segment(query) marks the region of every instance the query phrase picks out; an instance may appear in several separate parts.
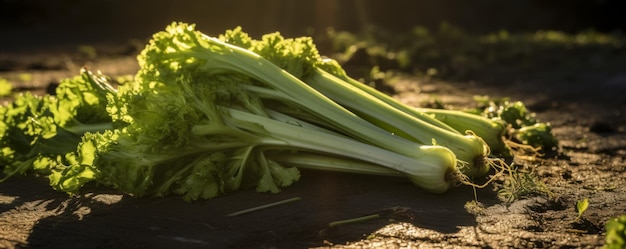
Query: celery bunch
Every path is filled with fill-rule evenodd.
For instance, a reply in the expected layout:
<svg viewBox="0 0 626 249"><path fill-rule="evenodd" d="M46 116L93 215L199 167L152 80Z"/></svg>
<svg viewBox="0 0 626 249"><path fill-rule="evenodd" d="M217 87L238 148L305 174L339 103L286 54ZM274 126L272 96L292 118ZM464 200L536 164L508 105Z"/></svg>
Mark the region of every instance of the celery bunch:
<svg viewBox="0 0 626 249"><path fill-rule="evenodd" d="M84 71L80 77L62 82L56 96L34 97L19 97L10 105L0 109L6 115L1 124L3 153L0 158L6 177L34 169L41 174L47 174L53 188L75 194L86 184L94 182L140 196L182 195L186 200L207 199L244 188L255 188L260 192L277 192L301 178L297 167L379 175L406 177L416 185L431 192L442 193L468 178L484 176L489 169L490 146L498 146L502 139L499 126L492 127L495 133L483 133L481 128L463 129L432 112L421 111L407 106L349 77L338 63L320 56L311 38L284 39L279 33L268 34L255 41L238 27L218 37L206 36L187 23L172 23L164 31L156 33L138 57L140 69L133 80L114 89L104 76Z"/></svg>

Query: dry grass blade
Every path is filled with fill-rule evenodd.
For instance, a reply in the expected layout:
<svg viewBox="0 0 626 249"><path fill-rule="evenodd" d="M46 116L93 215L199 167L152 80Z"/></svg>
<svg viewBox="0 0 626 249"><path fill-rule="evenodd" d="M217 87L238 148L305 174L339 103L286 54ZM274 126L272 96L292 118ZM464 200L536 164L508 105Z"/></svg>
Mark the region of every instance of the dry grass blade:
<svg viewBox="0 0 626 249"><path fill-rule="evenodd" d="M302 198L298 197L293 197L295 198L288 199L259 206L231 213L226 216L237 216L265 209L285 204L300 200Z"/></svg>
<svg viewBox="0 0 626 249"><path fill-rule="evenodd" d="M364 216L356 218L343 220L330 222L329 225L329 227L333 227L335 226L348 224L362 222L370 220L379 218L381 216L378 214L374 214L372 215Z"/></svg>

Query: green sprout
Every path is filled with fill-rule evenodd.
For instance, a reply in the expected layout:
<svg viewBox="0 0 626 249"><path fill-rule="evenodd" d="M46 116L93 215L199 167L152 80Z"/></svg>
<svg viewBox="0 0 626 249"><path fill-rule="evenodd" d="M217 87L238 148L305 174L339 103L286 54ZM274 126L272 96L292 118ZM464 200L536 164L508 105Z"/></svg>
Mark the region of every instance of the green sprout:
<svg viewBox="0 0 626 249"><path fill-rule="evenodd" d="M576 209L578 213L578 215L575 221L579 220L582 216L583 214L587 209L589 205L589 201L588 198L585 198L585 199L577 201L576 205Z"/></svg>

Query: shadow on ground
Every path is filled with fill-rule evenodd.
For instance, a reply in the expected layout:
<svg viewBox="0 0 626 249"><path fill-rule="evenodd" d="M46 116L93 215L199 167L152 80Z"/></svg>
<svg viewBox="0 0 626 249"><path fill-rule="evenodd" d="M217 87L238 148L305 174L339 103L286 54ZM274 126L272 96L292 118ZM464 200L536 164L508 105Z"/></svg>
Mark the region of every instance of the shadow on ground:
<svg viewBox="0 0 626 249"><path fill-rule="evenodd" d="M313 171L304 171L301 180L278 194L259 194L251 190L244 190L214 199L189 203L177 196L158 198L138 198L92 188L85 190L83 195L68 197L64 194L51 191L45 179L31 178L18 178L0 185L0 192L5 196L14 196L12 203L2 204L2 210L27 208L51 214L36 221L24 244L31 248L194 248L198 247L221 248L307 248L335 244L342 244L363 239L377 230L391 223L406 222L418 227L442 233L457 233L460 226L475 226L475 217L464 209L464 203L474 198L470 188L459 188L443 195L429 194L415 187L409 182L401 179L342 174L331 174ZM226 216L232 212L293 197L301 197L300 201L269 209L234 217ZM380 218L360 223L329 227L328 222L365 216L379 213ZM29 182L25 188L24 180Z"/></svg>

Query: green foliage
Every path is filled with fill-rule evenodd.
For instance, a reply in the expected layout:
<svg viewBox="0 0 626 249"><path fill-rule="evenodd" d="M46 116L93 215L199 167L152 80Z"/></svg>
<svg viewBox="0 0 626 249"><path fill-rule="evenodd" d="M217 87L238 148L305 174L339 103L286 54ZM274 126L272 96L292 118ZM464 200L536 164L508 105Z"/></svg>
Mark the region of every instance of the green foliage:
<svg viewBox="0 0 626 249"><path fill-rule="evenodd" d="M97 58L97 51L95 47L88 45L80 45L82 46L78 46L77 51L80 55L87 59L92 60Z"/></svg>
<svg viewBox="0 0 626 249"><path fill-rule="evenodd" d="M531 125L522 127L514 131L513 135L516 141L519 141L523 144L532 146L534 148L539 148L544 151L556 151L558 148L558 140L554 136L551 131L551 127L549 123L538 123Z"/></svg>
<svg viewBox="0 0 626 249"><path fill-rule="evenodd" d="M550 124L540 122L535 118L535 114L528 111L525 105L520 101L511 102L507 99L494 99L484 96L474 97L479 106L470 112L477 114L496 120L504 122L508 128L506 136L512 141L532 148L539 149L544 153L553 152L558 149L558 141L552 133Z"/></svg>
<svg viewBox="0 0 626 249"><path fill-rule="evenodd" d="M20 81L25 82L31 81L33 79L33 75L29 73L21 73L17 75L17 77Z"/></svg>
<svg viewBox="0 0 626 249"><path fill-rule="evenodd" d="M3 97L8 96L12 93L13 89L13 85L10 82L3 78L0 78L0 97Z"/></svg>
<svg viewBox="0 0 626 249"><path fill-rule="evenodd" d="M611 249L626 248L626 215L622 215L617 217L616 217L609 220L606 225L606 229L605 244L603 248L607 249Z"/></svg>
<svg viewBox="0 0 626 249"><path fill-rule="evenodd" d="M31 148L43 140L52 137L56 134L56 127L51 125L52 121L49 117L37 120L32 117L45 116L48 111L44 107L46 102L52 101L52 99L35 96L30 93L17 94L14 100L10 105L0 108L2 120L0 124L1 131L0 146L2 146L0 162L3 167L4 180L14 174L22 174L31 169L33 163L37 158L38 151Z"/></svg>
<svg viewBox="0 0 626 249"><path fill-rule="evenodd" d="M88 131L97 131L107 129L112 127L111 121L105 109L106 101L106 95L114 91L108 84L105 79L95 75L88 71L83 71L80 76L62 81L56 91L56 95L37 96L28 92L17 94L12 102L0 108L2 115L0 122L0 143L1 149L0 162L4 176L2 181L16 174L23 174L31 170L35 170L40 173L49 173L51 169L62 163L67 152L74 151L83 134Z"/></svg>

